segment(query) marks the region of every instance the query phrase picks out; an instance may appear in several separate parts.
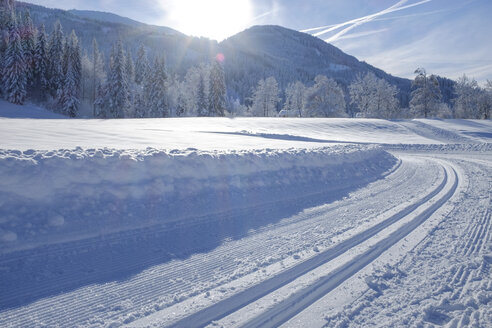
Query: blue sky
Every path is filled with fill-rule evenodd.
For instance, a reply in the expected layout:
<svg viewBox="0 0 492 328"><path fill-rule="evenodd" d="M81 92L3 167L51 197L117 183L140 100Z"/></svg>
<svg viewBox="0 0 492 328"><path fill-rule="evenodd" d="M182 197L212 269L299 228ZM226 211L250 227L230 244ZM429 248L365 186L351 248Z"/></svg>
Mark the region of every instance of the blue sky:
<svg viewBox="0 0 492 328"><path fill-rule="evenodd" d="M31 2L54 8L99 10L111 12L147 23L168 26L188 34L221 40L252 25L265 24L276 24L302 31L312 29L308 32L328 41L348 53L394 75L411 78L416 67L424 67L429 72L456 79L464 73L482 82L492 78L492 0L303 0L206 0L98 0L31 0Z"/></svg>

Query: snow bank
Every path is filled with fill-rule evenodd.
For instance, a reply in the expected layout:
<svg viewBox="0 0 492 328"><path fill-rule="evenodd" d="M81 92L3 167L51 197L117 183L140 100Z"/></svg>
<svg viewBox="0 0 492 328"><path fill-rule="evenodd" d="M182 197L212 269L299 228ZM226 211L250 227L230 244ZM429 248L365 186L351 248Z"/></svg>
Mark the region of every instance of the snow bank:
<svg viewBox="0 0 492 328"><path fill-rule="evenodd" d="M157 224L181 224L195 220L200 217L292 198L303 197L333 189L353 186L377 179L398 161L391 155L378 147L358 145L348 145L316 149L263 150L245 151L201 151L194 149L166 151L149 148L145 150L83 149L48 151L0 150L0 244L4 252L41 243L69 240Z"/></svg>

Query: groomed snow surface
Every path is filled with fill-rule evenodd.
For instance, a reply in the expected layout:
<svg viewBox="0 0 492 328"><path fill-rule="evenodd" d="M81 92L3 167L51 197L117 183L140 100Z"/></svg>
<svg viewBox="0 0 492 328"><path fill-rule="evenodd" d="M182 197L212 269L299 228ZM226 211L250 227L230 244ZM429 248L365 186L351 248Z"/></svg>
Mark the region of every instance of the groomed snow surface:
<svg viewBox="0 0 492 328"><path fill-rule="evenodd" d="M59 119L42 109L31 106L21 107L0 102L0 163L0 327L205 327L330 327L405 326L490 327L492 323L492 246L491 235L492 125L491 121L439 120L392 121L359 119L197 119L89 120Z"/></svg>

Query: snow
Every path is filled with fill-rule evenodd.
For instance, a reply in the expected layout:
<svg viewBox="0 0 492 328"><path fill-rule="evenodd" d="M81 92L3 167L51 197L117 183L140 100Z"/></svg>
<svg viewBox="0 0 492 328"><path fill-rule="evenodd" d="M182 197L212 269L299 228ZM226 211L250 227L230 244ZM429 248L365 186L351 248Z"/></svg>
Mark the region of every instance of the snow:
<svg viewBox="0 0 492 328"><path fill-rule="evenodd" d="M166 151L149 148L142 150L84 149L48 151L0 151L0 193L4 201L0 214L4 218L0 228L19 237L15 240L3 239L8 242L2 245L2 253L39 244L43 241L53 243L62 237L65 242L70 235L75 239L92 235L178 221L182 224L187 219L248 206L247 201L254 201L256 206L261 203L272 202L281 197L294 198L301 193L314 194L330 188L348 183L355 184L351 179L360 179L363 173L370 179L375 179L396 164L396 159L380 148L370 146L347 145L306 150L302 149L214 152L189 149ZM215 206L215 197L223 198L220 207ZM108 213L108 208L118 207L117 213ZM82 219L80 211L84 212Z"/></svg>
<svg viewBox="0 0 492 328"><path fill-rule="evenodd" d="M492 125L490 121L460 120L408 120L268 118L204 118L117 120L54 119L56 115L30 105L20 107L0 102L0 174L0 326L40 327L63 326L119 327L208 326L284 326L288 327L357 326L489 326L492 321L491 229Z"/></svg>
<svg viewBox="0 0 492 328"><path fill-rule="evenodd" d="M55 119L66 118L65 116L51 112L41 107L31 104L27 104L22 106L10 103L4 100L0 99L0 117L7 118L20 118L43 119Z"/></svg>

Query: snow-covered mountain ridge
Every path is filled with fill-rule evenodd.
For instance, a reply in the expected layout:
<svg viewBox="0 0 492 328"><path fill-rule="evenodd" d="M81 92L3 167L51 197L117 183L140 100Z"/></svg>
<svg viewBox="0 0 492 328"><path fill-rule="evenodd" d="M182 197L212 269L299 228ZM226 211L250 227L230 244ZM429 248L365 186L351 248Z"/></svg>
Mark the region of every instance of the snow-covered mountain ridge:
<svg viewBox="0 0 492 328"><path fill-rule="evenodd" d="M135 55L140 44L145 45L150 57L165 53L168 70L183 76L190 67L209 62L219 53L224 53L226 59L224 65L229 94L243 101L250 96L251 90L259 80L273 75L279 83L280 87L284 88L290 83L298 80L308 85L312 84L316 75L323 74L334 79L346 88L359 73L373 72L377 76L400 88L399 98L403 106L407 106L410 92L410 80L392 76L343 52L339 49L321 40L310 35L278 26L255 26L237 34L219 43L213 40L187 36L170 28L148 25L113 14L93 11L87 11L50 9L26 3L18 3L18 9L26 8L30 10L35 25L45 24L49 34L55 21L59 19L65 31L75 30L84 49L91 49L91 39L95 38L108 59L112 44L121 38L126 48Z"/></svg>

